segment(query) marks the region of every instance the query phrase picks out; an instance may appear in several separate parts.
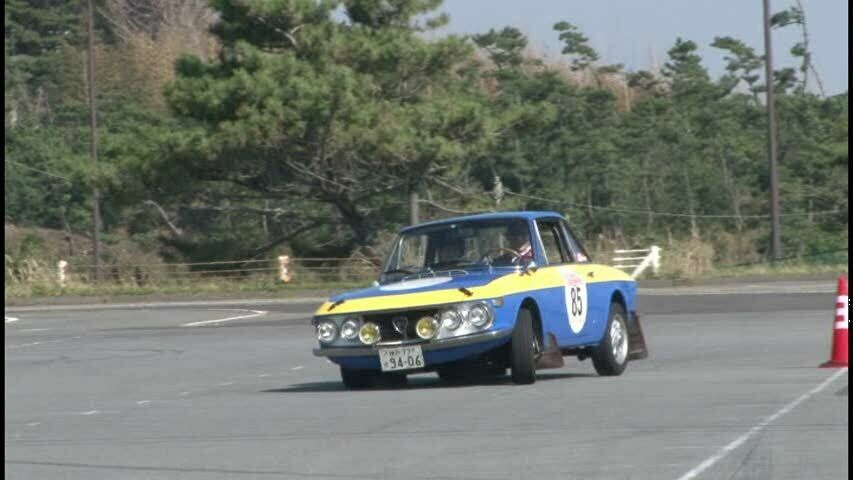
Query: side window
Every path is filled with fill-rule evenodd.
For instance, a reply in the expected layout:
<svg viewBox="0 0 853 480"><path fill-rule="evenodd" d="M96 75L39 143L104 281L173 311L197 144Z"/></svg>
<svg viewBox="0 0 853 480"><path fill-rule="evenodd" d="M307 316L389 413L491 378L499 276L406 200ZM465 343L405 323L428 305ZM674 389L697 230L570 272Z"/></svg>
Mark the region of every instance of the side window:
<svg viewBox="0 0 853 480"><path fill-rule="evenodd" d="M551 221L537 221L537 225L543 245L548 263L552 265L556 264L567 263L569 260L568 254L565 250L564 245L561 241L558 223Z"/></svg>
<svg viewBox="0 0 853 480"><path fill-rule="evenodd" d="M591 260L588 255L575 236L565 221L561 220L561 224L566 237L566 239L573 257L577 263L589 263Z"/></svg>

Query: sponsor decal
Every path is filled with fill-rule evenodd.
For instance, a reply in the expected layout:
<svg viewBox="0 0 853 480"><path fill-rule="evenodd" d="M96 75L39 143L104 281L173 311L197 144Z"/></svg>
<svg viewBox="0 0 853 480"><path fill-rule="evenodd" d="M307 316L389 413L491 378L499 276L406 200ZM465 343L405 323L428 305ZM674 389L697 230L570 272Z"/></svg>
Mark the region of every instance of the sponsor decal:
<svg viewBox="0 0 853 480"><path fill-rule="evenodd" d="M560 270L564 281L565 298L568 321L570 328L573 333L580 333L586 323L588 308L588 300L586 284L580 275L570 268L565 268Z"/></svg>

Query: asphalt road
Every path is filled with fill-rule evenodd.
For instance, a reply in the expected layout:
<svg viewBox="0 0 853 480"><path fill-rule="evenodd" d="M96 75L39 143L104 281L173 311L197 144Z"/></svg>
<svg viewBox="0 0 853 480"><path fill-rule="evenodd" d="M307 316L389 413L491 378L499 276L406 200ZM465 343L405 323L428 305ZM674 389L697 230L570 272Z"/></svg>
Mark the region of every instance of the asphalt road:
<svg viewBox="0 0 853 480"><path fill-rule="evenodd" d="M597 377L590 363L569 359L563 369L543 371L535 386L515 386L506 379L450 387L428 373L411 377L408 389L347 392L340 385L337 368L309 353L315 342L306 320L317 303L221 304L204 305L5 311L5 478L12 479L491 479L840 479L848 477L848 375L846 370L818 369L817 365L828 359L834 300L830 285L824 293L768 293L772 288L739 294L718 291L660 291L642 297L640 306L651 357L631 364L622 377Z"/></svg>

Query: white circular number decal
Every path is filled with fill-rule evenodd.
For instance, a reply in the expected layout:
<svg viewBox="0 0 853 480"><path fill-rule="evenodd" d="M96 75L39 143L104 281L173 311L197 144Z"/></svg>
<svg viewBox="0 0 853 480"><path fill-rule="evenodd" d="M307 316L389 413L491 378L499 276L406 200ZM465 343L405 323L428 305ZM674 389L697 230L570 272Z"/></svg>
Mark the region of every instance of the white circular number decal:
<svg viewBox="0 0 853 480"><path fill-rule="evenodd" d="M561 272L565 281L565 297L567 313L570 329L575 333L579 333L583 328L586 322L588 307L587 291L585 283L579 275L572 270L566 269Z"/></svg>

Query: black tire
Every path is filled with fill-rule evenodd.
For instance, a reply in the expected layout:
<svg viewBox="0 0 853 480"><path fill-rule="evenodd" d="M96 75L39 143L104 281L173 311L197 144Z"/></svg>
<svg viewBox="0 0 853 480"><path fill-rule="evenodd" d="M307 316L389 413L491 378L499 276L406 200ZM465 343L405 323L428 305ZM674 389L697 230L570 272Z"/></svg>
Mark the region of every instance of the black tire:
<svg viewBox="0 0 853 480"><path fill-rule="evenodd" d="M513 332L512 336L510 352L510 364L512 381L516 384L533 384L536 380L535 357L538 343L533 325L533 316L529 310L522 308L519 312Z"/></svg>
<svg viewBox="0 0 853 480"><path fill-rule="evenodd" d="M618 303L612 303L610 307L610 313L604 337L599 345L594 348L591 356L594 367L598 374L604 376L617 376L622 374L626 367L628 362L628 358L627 354L630 349L627 325L627 315L622 305ZM612 331L614 323L619 323L622 327L617 327L621 333L617 333L617 339L624 337L624 352L620 354L614 348Z"/></svg>
<svg viewBox="0 0 853 480"><path fill-rule="evenodd" d="M354 390L370 388L374 385L379 377L379 374L368 370L357 370L340 367L341 378L344 385L347 389L354 389Z"/></svg>

